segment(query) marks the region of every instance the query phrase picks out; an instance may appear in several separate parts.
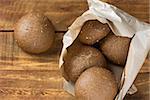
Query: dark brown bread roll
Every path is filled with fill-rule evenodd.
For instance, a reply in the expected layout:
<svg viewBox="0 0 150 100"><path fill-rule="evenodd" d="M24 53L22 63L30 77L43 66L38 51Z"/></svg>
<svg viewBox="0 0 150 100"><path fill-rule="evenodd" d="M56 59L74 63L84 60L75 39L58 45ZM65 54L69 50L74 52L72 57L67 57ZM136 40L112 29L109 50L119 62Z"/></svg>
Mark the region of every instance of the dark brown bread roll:
<svg viewBox="0 0 150 100"><path fill-rule="evenodd" d="M36 54L44 52L51 48L52 45L54 41L55 33L54 28L51 22L47 17L40 13L32 12L33 13L29 13L24 16L16 23L15 28L14 37L20 47L25 51L30 53L34 53Z"/></svg>
<svg viewBox="0 0 150 100"><path fill-rule="evenodd" d="M104 69L105 68L94 66L96 67L92 67L83 72L77 81L75 85L75 93L77 100L114 100L115 97L117 93L117 86L115 78L113 74L108 70Z"/></svg>
<svg viewBox="0 0 150 100"><path fill-rule="evenodd" d="M64 57L64 65L63 63L64 68L64 72L66 72L66 76L67 75L69 76L65 79L68 79L68 77L70 81L74 83L75 83L78 78L82 72L86 69L92 67L90 66L99 65L101 68L101 66L105 66L103 67L107 66L107 65L106 61L104 57L99 50L96 49L89 46L85 46L83 45L79 47L76 48L79 48L80 49L75 50L77 49L73 49L72 53L71 51L70 53L69 50L70 50L72 49L71 48L75 48L76 47L71 47L68 50L68 54Z"/></svg>
<svg viewBox="0 0 150 100"><path fill-rule="evenodd" d="M108 59L114 63L119 65L123 65L124 66L126 62L127 57L130 44L131 39L126 37L122 37L113 35L111 35L107 36L102 42L101 41L100 48L102 52Z"/></svg>
<svg viewBox="0 0 150 100"><path fill-rule="evenodd" d="M79 35L79 39L82 43L90 45L92 45L97 42L99 42L99 40L100 40L106 36L110 31L109 26L107 24L103 24L96 20L92 20L85 22L85 24L83 26Z"/></svg>

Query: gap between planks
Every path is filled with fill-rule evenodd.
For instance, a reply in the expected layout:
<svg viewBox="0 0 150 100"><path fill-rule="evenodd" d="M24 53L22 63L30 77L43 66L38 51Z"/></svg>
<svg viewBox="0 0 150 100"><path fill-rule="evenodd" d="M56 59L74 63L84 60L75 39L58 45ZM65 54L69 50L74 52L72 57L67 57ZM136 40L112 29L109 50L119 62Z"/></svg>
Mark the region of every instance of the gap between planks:
<svg viewBox="0 0 150 100"><path fill-rule="evenodd" d="M14 30L0 30L0 32L14 32ZM66 33L66 31L55 31L55 33Z"/></svg>

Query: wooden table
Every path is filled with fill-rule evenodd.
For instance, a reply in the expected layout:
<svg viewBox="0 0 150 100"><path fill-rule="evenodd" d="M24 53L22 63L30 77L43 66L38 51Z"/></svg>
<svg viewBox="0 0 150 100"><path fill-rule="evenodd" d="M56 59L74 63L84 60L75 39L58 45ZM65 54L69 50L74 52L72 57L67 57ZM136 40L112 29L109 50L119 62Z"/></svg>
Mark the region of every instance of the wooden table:
<svg viewBox="0 0 150 100"><path fill-rule="evenodd" d="M66 92L62 89L63 83L63 79L61 76L58 66L58 61L62 45L61 41L63 36L66 31L68 26L79 16L88 9L87 6L86 0L0 0L0 100L75 100L75 98ZM32 11L37 11L44 12L52 21L56 29L56 33L57 37L54 45L52 50L46 53L38 55L33 55L26 53L19 48L14 40L13 36L14 24L18 19L26 13ZM102 0L104 1L113 4L140 19L144 21L149 23L149 8L148 0ZM125 100L149 100L149 96L150 82L149 78L150 66L150 57L146 59L144 64L135 82L138 89L137 93L133 95L127 95Z"/></svg>

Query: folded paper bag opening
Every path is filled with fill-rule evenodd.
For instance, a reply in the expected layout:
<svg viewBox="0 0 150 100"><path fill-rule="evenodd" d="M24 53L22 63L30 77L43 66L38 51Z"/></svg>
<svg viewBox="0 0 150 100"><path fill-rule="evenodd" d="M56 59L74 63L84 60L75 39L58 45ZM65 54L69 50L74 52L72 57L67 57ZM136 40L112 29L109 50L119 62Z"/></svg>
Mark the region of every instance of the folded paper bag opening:
<svg viewBox="0 0 150 100"><path fill-rule="evenodd" d="M89 5L89 10L88 10L81 15L81 16L77 18L69 28L69 29L66 33L63 38L63 46L59 62L59 66L61 69L61 67L64 62L64 56L68 53L67 48L74 43L74 42L80 33L81 29L85 22L89 21L90 20L97 20L102 23L104 24L108 24L111 30L116 36L127 37L132 38L130 45L127 59L126 64L124 68L120 70L120 67L111 67L113 68L112 70L117 77L119 76L120 81L120 85L118 93L116 96L115 100L123 100L127 92L131 94L135 93L137 90L133 84L134 81L143 64L150 49L150 25L146 23L140 21L134 17L119 9L112 5L103 2L98 0L87 0ZM64 89L69 93L74 95L74 84L66 80L64 82Z"/></svg>

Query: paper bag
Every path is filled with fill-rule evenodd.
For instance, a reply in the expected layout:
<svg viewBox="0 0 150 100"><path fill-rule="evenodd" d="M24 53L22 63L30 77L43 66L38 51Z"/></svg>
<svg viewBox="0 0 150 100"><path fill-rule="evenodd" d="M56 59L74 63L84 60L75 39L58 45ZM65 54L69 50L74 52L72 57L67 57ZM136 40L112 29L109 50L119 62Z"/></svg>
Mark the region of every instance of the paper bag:
<svg viewBox="0 0 150 100"><path fill-rule="evenodd" d="M114 6L103 2L98 0L87 0L88 2L89 8L90 9L85 12L73 22L73 23L69 28L69 29L66 33L63 38L63 46L59 62L59 66L60 68L63 63L63 58L64 56L67 52L66 48L70 46L74 41L77 37L80 32L81 29L83 24L87 21L90 20L97 20L101 22L102 23L107 23L115 35L120 36L127 37L131 38L132 36L133 38L131 42L128 55L127 60L125 67L122 71L121 73L121 75L122 73L120 82L121 86L119 92L116 96L115 100L123 100L124 96L125 98L126 93L132 94L137 91L134 85L133 87L132 85L145 60L146 57L150 49L150 25L146 23L140 21L134 17L119 9ZM74 95L74 85L70 83L65 80L64 83L64 89L70 93ZM132 86L131 90L130 88ZM128 91L130 89L129 93Z"/></svg>

